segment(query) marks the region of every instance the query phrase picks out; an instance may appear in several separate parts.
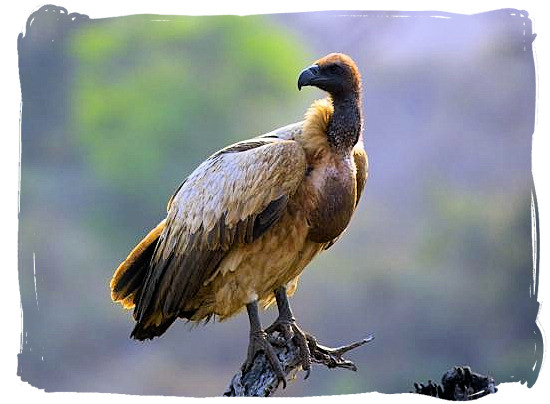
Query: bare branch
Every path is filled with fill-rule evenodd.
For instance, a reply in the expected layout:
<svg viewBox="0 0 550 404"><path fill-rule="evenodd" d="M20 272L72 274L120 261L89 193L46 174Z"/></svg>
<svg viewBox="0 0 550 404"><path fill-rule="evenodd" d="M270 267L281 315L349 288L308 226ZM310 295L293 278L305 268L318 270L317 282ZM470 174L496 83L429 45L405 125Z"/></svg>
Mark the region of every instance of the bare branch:
<svg viewBox="0 0 550 404"><path fill-rule="evenodd" d="M415 393L441 398L452 401L467 401L477 399L486 395L495 393L498 391L493 377L473 372L470 367L465 366L456 366L446 372L442 377L440 385L429 380L427 384L419 383L414 382Z"/></svg>
<svg viewBox="0 0 550 404"><path fill-rule="evenodd" d="M234 375L227 389L222 395L226 396L270 396L277 390L279 382L277 377L265 355L261 352L255 359L250 369L243 374L241 369ZM314 337L307 335L308 344L311 355L312 363L322 364L330 368L342 368L356 371L357 367L353 362L344 358L342 354L374 340L374 336L370 335L360 341L336 348L331 348L318 344ZM287 378L294 379L301 368L301 358L299 349L293 338L287 342L275 333L270 333L268 338L276 353L281 363Z"/></svg>

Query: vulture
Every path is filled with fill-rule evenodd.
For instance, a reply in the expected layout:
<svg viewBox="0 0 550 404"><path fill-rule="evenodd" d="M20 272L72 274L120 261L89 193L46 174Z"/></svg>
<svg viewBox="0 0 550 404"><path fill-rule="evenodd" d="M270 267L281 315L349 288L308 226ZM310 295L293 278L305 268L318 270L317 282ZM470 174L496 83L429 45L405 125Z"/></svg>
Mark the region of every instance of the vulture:
<svg viewBox="0 0 550 404"><path fill-rule="evenodd" d="M328 97L314 101L305 114L303 121L285 126L263 135L236 143L219 150L203 162L182 182L168 202L166 217L142 239L118 267L110 282L112 300L133 311L135 326L130 336L140 341L161 336L176 319L180 318L195 323L203 323L212 318L224 321L246 308L250 323L249 346L243 370L250 368L257 353L263 351L281 381L286 382L282 367L267 339L267 333L277 331L286 338L295 338L300 351L302 369L309 374L311 362L306 335L297 325L287 298L294 293L301 272L316 255L332 246L345 230L356 208L367 179L368 162L362 139L361 78L357 65L348 55L332 52L300 72L297 87L314 86L326 92ZM265 308L273 303L277 305L278 317L270 327L262 329L258 308Z"/></svg>

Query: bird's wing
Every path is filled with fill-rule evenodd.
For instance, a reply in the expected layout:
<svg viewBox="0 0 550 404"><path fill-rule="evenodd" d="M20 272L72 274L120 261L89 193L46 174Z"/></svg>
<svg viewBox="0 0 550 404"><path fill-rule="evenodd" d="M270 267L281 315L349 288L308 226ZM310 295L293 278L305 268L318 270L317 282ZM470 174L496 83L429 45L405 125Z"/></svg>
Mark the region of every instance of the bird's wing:
<svg viewBox="0 0 550 404"><path fill-rule="evenodd" d="M368 175L368 167L369 169L368 158L361 141L354 147L353 152L353 156L356 168L356 182L357 186L356 199L356 207L359 202L361 196L364 189L365 185Z"/></svg>
<svg viewBox="0 0 550 404"><path fill-rule="evenodd" d="M185 305L212 274L223 257L235 243L250 243L266 231L281 215L304 177L306 169L305 151L294 141L280 139L276 137L259 137L237 143L219 151L204 162L183 182L169 202L165 228L162 234L134 314L137 320L160 313L164 316L176 316L185 309Z"/></svg>
<svg viewBox="0 0 550 404"><path fill-rule="evenodd" d="M302 133L303 129L304 122L302 121L287 125L260 136L259 139L270 138L276 138L284 140L294 140Z"/></svg>

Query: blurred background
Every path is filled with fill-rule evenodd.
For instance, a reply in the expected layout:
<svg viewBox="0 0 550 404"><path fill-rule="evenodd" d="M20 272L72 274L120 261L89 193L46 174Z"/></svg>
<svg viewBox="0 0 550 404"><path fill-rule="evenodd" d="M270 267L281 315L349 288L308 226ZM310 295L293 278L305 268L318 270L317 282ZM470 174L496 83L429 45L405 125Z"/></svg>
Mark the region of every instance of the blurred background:
<svg viewBox="0 0 550 404"><path fill-rule="evenodd" d="M401 393L413 390L413 381L436 380L453 365L468 364L476 371L493 375L498 383L518 380L531 386L536 380L542 359L542 338L535 321L538 309L532 221L531 143L535 110L535 74L531 42L531 22L524 11L504 10L466 17L442 13L326 12L248 16L191 17L147 15L94 19L52 5L32 14L18 43L22 96L19 243L19 274L24 325L18 373L23 380L47 391L98 392L190 396L220 396L245 357L248 340L248 322L245 313L227 321L191 329L177 321L162 338L143 343L128 339L133 326L132 315L110 301L109 281L114 270L132 248L164 215L167 200L176 187L201 161L223 146L300 120L310 103L324 94L309 87L298 93L296 83L299 71L328 52L344 52L356 59L364 78L365 145L372 165L365 193L348 230L339 242L308 265L292 303L299 324L326 345L337 346L375 333L375 341L348 354L360 369L357 373L315 367L309 379L292 383L278 396L303 396L368 392ZM262 315L266 326L277 316L273 308Z"/></svg>

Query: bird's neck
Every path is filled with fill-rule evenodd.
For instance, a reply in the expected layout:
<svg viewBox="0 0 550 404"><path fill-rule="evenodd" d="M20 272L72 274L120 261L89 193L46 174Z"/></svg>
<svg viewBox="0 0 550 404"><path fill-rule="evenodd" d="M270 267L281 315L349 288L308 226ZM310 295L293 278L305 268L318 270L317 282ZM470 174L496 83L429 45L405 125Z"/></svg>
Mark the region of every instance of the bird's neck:
<svg viewBox="0 0 550 404"><path fill-rule="evenodd" d="M361 133L362 129L361 98L359 94L349 94L349 95L338 97L332 97L332 101L334 110L328 126L327 135L328 141L331 147L336 151L342 153L350 152L357 142Z"/></svg>

